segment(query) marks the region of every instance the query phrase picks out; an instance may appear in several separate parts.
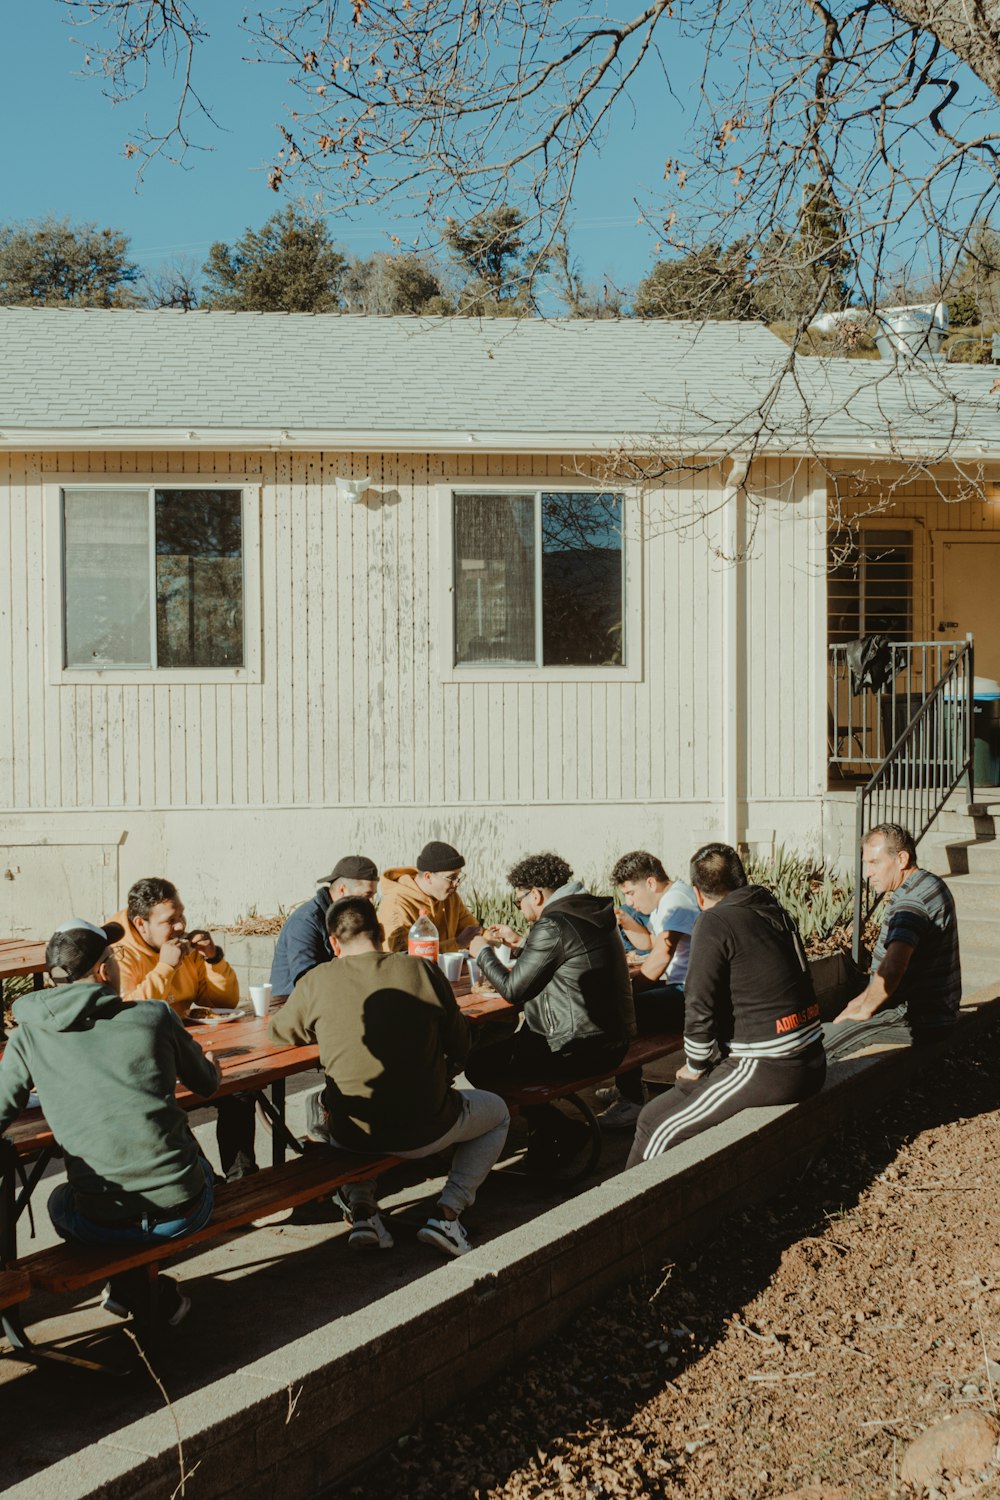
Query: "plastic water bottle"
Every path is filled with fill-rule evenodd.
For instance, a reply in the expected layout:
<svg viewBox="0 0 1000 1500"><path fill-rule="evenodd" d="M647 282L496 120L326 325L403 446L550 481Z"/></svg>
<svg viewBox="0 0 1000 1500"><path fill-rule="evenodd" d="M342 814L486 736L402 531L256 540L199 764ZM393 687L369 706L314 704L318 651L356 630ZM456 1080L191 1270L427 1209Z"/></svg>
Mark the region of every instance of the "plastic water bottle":
<svg viewBox="0 0 1000 1500"><path fill-rule="evenodd" d="M410 928L408 936L408 953L412 956L420 957L436 963L439 957L439 937L438 930L425 909L421 909L416 920Z"/></svg>

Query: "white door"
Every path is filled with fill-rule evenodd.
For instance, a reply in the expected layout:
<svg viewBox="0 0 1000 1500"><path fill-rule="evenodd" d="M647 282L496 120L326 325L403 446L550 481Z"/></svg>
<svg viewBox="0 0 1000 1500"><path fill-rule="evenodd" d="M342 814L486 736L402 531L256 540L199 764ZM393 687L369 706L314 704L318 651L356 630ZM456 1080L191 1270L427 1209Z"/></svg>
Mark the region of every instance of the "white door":
<svg viewBox="0 0 1000 1500"><path fill-rule="evenodd" d="M976 676L1000 680L1000 533L937 533L935 537L935 607L934 630L936 637L943 640L963 639L968 631L974 634Z"/></svg>

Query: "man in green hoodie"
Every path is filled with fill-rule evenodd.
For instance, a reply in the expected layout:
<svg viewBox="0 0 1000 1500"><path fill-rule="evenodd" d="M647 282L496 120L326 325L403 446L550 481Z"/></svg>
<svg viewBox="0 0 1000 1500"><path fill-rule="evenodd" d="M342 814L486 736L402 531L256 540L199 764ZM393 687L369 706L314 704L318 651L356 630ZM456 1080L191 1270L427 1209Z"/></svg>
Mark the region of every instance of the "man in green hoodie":
<svg viewBox="0 0 1000 1500"><path fill-rule="evenodd" d="M202 1051L167 1004L130 1004L118 999L118 967L110 946L124 936L118 923L100 927L77 917L57 927L46 948L47 966L53 988L25 995L14 1006L15 1027L0 1062L0 1131L5 1131L27 1103L33 1086L66 1160L67 1182L53 1190L47 1207L54 1226L64 1239L89 1244L144 1244L182 1237L207 1223L213 1207L213 1173L199 1152L185 1113L174 1099L178 1078L193 1092L206 1098L216 1090L220 1075L212 1055ZM124 1317L136 1309L146 1273L141 1269L112 1278L103 1303L108 1310ZM158 1312L171 1326L179 1323L191 1306L172 1278L160 1277Z"/></svg>

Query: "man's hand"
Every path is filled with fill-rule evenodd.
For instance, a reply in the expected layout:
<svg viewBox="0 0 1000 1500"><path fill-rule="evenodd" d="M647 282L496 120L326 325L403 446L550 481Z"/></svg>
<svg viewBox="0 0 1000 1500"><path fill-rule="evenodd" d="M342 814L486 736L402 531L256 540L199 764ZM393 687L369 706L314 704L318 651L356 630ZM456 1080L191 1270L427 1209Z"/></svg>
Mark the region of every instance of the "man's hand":
<svg viewBox="0 0 1000 1500"><path fill-rule="evenodd" d="M212 936L207 930L199 929L187 933L187 940L192 951L200 954L206 962L213 962L218 952L218 946Z"/></svg>
<svg viewBox="0 0 1000 1500"><path fill-rule="evenodd" d="M481 933L472 938L468 946L468 951L471 957L475 960L484 949L490 946L485 936Z"/></svg>
<svg viewBox="0 0 1000 1500"><path fill-rule="evenodd" d="M678 1081L696 1081L703 1077L704 1073L694 1071L684 1064L676 1071L675 1077Z"/></svg>
<svg viewBox="0 0 1000 1500"><path fill-rule="evenodd" d="M635 933L648 934L648 930L633 916L622 908L614 907L614 914L619 927L624 931L630 934Z"/></svg>
<svg viewBox="0 0 1000 1500"><path fill-rule="evenodd" d="M216 1060L213 1052L209 1050L204 1053L205 1058L214 1069L216 1076L216 1081L217 1085L221 1083L222 1075L221 1068Z"/></svg>
<svg viewBox="0 0 1000 1500"><path fill-rule="evenodd" d="M496 946L500 944L505 944L513 949L519 947L523 941L523 935L517 932L507 924L493 924L485 929L486 942L491 946Z"/></svg>
<svg viewBox="0 0 1000 1500"><path fill-rule="evenodd" d="M190 946L187 940L183 938L172 938L162 944L159 951L159 960L171 969L176 969L188 951Z"/></svg>
<svg viewBox="0 0 1000 1500"><path fill-rule="evenodd" d="M878 997L870 997L867 989L847 1004L841 1013L834 1018L834 1024L852 1021L866 1021L872 1018L879 1006Z"/></svg>

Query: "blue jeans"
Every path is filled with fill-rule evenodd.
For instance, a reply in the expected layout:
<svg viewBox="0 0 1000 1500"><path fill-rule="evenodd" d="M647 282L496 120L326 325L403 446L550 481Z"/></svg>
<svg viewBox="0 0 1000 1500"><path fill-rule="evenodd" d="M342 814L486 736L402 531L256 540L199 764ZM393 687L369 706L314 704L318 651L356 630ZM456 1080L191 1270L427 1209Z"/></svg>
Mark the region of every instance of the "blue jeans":
<svg viewBox="0 0 1000 1500"><path fill-rule="evenodd" d="M208 1163L201 1157L199 1162L204 1178L203 1192L195 1208L185 1216L151 1222L148 1215L131 1224L102 1224L88 1219L78 1209L74 1192L69 1183L61 1184L54 1189L48 1200L48 1212L54 1227L64 1240L91 1245L114 1244L156 1244L185 1236L204 1226L211 1216L214 1200L214 1174ZM110 1279L111 1294L116 1301L134 1310L147 1284L146 1272L140 1268L121 1273Z"/></svg>

